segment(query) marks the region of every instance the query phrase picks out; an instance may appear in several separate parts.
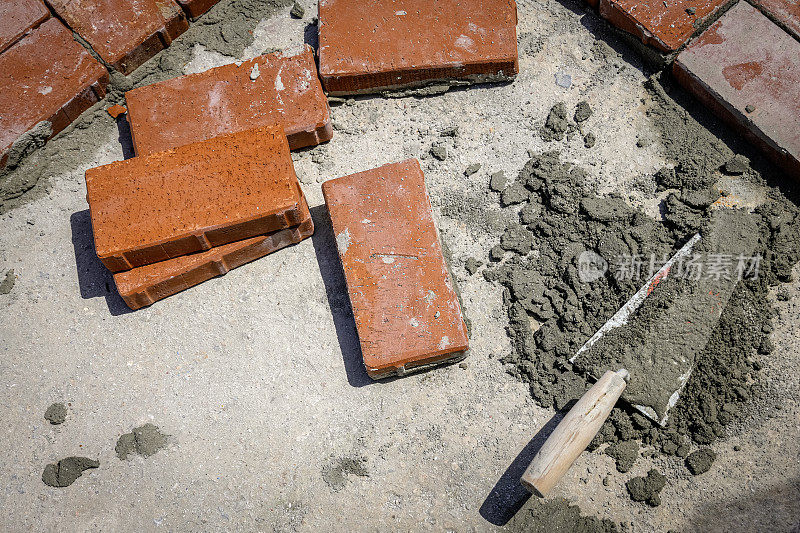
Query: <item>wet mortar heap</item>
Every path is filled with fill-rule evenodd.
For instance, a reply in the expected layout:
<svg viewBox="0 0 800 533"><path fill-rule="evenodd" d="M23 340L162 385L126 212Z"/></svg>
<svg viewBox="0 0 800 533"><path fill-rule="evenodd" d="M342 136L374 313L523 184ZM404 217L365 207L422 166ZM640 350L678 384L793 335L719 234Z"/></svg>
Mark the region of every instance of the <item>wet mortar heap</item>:
<svg viewBox="0 0 800 533"><path fill-rule="evenodd" d="M513 181L494 174L489 181L502 207L518 213L518 220L507 226L489 255L484 277L501 285L514 349L502 359L508 372L529 384L532 397L542 406L566 410L589 387L583 369L570 363L570 358L691 235L707 230L714 209L729 193L716 183L721 175L736 175L763 184L764 178L724 144L692 119L666 94L664 81L654 77L647 83L654 126L662 136L671 164L643 181L650 193L665 194L660 221L631 206L619 192L599 196L582 167L562 160L557 150L533 154ZM769 337L775 312L767 296L770 287L791 279L791 270L799 257L800 223L798 207L777 188L770 189L765 202L748 215L745 209L737 210L745 223L756 225L758 245L744 266L744 274L696 361L694 370L663 428L624 403L619 403L588 449L601 449L615 460L618 472L628 472L644 450L685 459L685 467L696 476L709 470L717 455L706 445L742 429L735 423L750 416L749 404L770 392L759 379L760 361L774 350ZM564 103L553 106L541 135L550 142L580 131L588 106L582 102L576 107L573 121ZM626 486L632 500L659 506L659 492L670 480L654 468L645 477L630 478ZM580 260L588 251L604 269L591 278L582 278ZM635 275L620 267L620 258L640 258ZM609 340L619 350L629 339ZM728 272L735 277L737 265L735 259Z"/></svg>

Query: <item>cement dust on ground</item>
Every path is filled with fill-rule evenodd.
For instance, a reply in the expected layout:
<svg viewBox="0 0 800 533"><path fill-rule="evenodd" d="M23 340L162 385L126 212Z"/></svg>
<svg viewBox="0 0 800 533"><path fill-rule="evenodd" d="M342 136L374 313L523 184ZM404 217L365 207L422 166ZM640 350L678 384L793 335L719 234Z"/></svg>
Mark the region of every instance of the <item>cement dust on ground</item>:
<svg viewBox="0 0 800 533"><path fill-rule="evenodd" d="M688 404L673 430L652 435L645 423L622 411L615 413L592 453L583 453L546 502L526 498L517 481L567 394L585 385L570 376L545 384L520 379L525 365L507 332L509 313L503 284L485 279L491 250L500 244L509 225L520 225L521 203L506 208L488 185L499 171L513 183L530 160L552 151L601 200L613 193L632 210L644 210L635 227L646 234L668 235L690 230L707 201L696 193L714 185L761 208L766 251L789 247L795 219L782 198L791 192L767 163L681 93L655 79L580 1L519 1L520 76L511 84L459 89L428 98L359 97L332 107L335 131L332 143L292 154L317 227L314 237L135 313L128 312L92 251L83 176L86 169L124 158L118 125L105 111L128 88L305 42L315 4L304 0L305 19L291 18L291 2L223 1L173 44L127 79L115 79L111 96L14 171L0 216L0 268L7 294L0 294L0 371L4 377L0 402L6 452L0 462L4 529L121 530L157 529L362 530L582 530L685 531L790 530L798 522L800 355L800 292L789 256L773 255L770 284L740 286L730 300L742 303L719 328L697 376L713 376L720 364L741 389L699 379L682 397L704 400ZM471 353L465 363L376 385L364 373L320 185L323 181L410 157L420 157L436 216L471 323ZM114 448L120 436L151 423L168 436L167 445L151 455L118 459ZM72 456L100 462L66 487L50 487L41 482L44 468ZM546 141L540 136L552 107L563 101L568 124L561 140ZM769 339L755 359L729 349L732 335L749 345ZM71 406L63 424L53 426L42 414L56 402ZM517 230L520 246L534 256L541 241ZM653 222L663 201L673 208L665 230ZM717 455L706 472L703 460L685 462L702 448ZM738 153L750 160L750 169L732 164L727 174L718 170ZM555 353L544 376L567 375ZM585 121L575 121L576 106L585 100L593 112ZM731 397L701 396L709 385ZM552 200L571 196L554 184ZM659 239L656 252L675 243ZM506 262L517 253L499 249ZM692 145L706 155L684 153Z"/></svg>

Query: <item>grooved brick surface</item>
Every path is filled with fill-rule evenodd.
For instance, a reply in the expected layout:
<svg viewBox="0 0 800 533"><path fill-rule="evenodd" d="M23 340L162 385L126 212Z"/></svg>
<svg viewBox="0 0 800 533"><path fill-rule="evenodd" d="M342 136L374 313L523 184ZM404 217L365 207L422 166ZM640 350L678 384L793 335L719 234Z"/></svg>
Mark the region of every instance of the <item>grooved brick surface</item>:
<svg viewBox="0 0 800 533"><path fill-rule="evenodd" d="M722 118L760 147L778 163L800 177L800 43L747 3L741 1L679 54L674 66L674 72L681 84L694 93Z"/></svg>
<svg viewBox="0 0 800 533"><path fill-rule="evenodd" d="M468 348L468 337L460 306L444 259L423 176L418 161L412 159L325 182L322 186L347 284L361 346L364 363L369 375L375 379L395 374L402 374L411 369L460 358Z"/></svg>
<svg viewBox="0 0 800 533"><path fill-rule="evenodd" d="M124 74L128 74L147 60L169 45L171 41L188 28L188 23L181 9L171 0L47 0L55 12L75 31L82 37L103 60Z"/></svg>
<svg viewBox="0 0 800 533"><path fill-rule="evenodd" d="M619 28L640 38L642 42L654 47L663 52L673 52L683 46L708 18L712 16L731 0L675 0L663 1L619 0L599 0L599 11L602 16Z"/></svg>
<svg viewBox="0 0 800 533"><path fill-rule="evenodd" d="M50 14L45 5L39 0L2 0L0 3L0 52L5 50L17 41L30 30L37 26L48 18Z"/></svg>
<svg viewBox="0 0 800 533"><path fill-rule="evenodd" d="M306 46L300 54L286 55L280 52L262 56L238 65L232 64L146 86L127 92L128 116L136 154L142 155L213 137L220 134L239 131L259 126L281 124L286 132L291 150L314 145L331 139L332 131L329 107L318 78L311 48Z"/></svg>
<svg viewBox="0 0 800 533"><path fill-rule="evenodd" d="M297 225L302 222L299 190L285 135L280 127L269 127L231 134L146 156L142 156L91 169L86 172L87 198L89 203L96 251L102 263L114 273L203 250Z"/></svg>
<svg viewBox="0 0 800 533"><path fill-rule="evenodd" d="M800 2L797 0L754 0L754 3L785 26L797 39L800 39Z"/></svg>
<svg viewBox="0 0 800 533"><path fill-rule="evenodd" d="M219 2L219 0L177 0L177 1L189 15L193 20L206 12Z"/></svg>
<svg viewBox="0 0 800 533"><path fill-rule="evenodd" d="M437 80L498 81L513 77L518 71L516 28L516 5L514 0L441 0L434 2L427 0L319 0L319 64L322 81L328 94L363 93L417 86Z"/></svg>
<svg viewBox="0 0 800 533"><path fill-rule="evenodd" d="M114 280L121 297L130 308L135 310L194 286L214 277L226 274L230 270L309 237L313 234L314 226L305 198L301 196L301 215L303 219L300 225L284 229L265 235L243 240L213 248L207 251L188 255L114 274Z"/></svg>
<svg viewBox="0 0 800 533"><path fill-rule="evenodd" d="M108 78L107 71L82 47L73 38L71 32L56 19L52 17L0 55L0 159L0 169L6 165L9 150L15 141L41 121L50 121L53 135L64 129L85 110L104 96Z"/></svg>

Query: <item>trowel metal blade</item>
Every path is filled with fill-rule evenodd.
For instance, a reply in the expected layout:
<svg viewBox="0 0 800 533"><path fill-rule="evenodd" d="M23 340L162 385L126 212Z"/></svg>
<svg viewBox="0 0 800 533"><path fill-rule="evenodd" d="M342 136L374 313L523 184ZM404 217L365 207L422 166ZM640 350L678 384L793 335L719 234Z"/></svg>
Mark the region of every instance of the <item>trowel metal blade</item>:
<svg viewBox="0 0 800 533"><path fill-rule="evenodd" d="M696 234L663 265L590 339L589 338L570 360L573 364L579 357L613 329L626 325L631 315L639 308L660 282L666 278L674 264L688 257L696 244L701 240L701 234ZM632 405L649 418L662 425L666 423L667 415L660 419L652 408L640 405ZM670 407L676 403L680 392L681 386L670 399ZM682 385L687 381L690 374L687 373Z"/></svg>
<svg viewBox="0 0 800 533"><path fill-rule="evenodd" d="M570 361L595 378L607 370L627 369L631 377L622 398L646 416L661 425L666 424L669 411L677 402L694 368L695 359L705 348L740 278L741 271L720 274L719 261L725 257L731 263L737 258L751 257L758 241L758 229L751 215L742 210L722 209L714 211L702 238L696 234L654 275L637 292L623 307L586 342ZM717 275L712 275L712 264ZM654 304L643 306L652 300Z"/></svg>

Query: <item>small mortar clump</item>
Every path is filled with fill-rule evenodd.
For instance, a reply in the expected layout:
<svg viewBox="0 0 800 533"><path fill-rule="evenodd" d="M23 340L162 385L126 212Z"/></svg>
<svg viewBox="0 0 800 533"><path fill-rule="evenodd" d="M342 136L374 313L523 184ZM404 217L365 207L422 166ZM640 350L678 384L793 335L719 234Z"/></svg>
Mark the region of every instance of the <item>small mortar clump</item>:
<svg viewBox="0 0 800 533"><path fill-rule="evenodd" d="M342 457L332 459L322 469L322 479L335 491L340 491L346 484L348 479L348 475L353 475L361 477L369 477L369 472L366 467L366 460L361 457Z"/></svg>
<svg viewBox="0 0 800 533"><path fill-rule="evenodd" d="M541 131L541 136L544 141L562 140L567 132L570 128L570 123L567 117L567 109L565 103L559 102L552 107L547 117L545 125Z"/></svg>
<svg viewBox="0 0 800 533"><path fill-rule="evenodd" d="M605 453L611 457L616 461L616 468L621 473L627 473L632 467L639 455L639 446L638 441L634 440L615 442L607 448Z"/></svg>
<svg viewBox="0 0 800 533"><path fill-rule="evenodd" d="M66 419L67 414L67 410L66 406L62 403L54 403L48 407L44 414L44 418L49 421L53 425L58 425L63 423Z"/></svg>
<svg viewBox="0 0 800 533"><path fill-rule="evenodd" d="M660 492L664 487L666 483L666 477L655 469L651 469L648 473L646 477L635 477L631 479L626 483L626 487L632 499L639 502L645 502L654 508L661 504Z"/></svg>
<svg viewBox="0 0 800 533"><path fill-rule="evenodd" d="M10 293L14 286L16 281L16 276L13 268L6 272L5 276L0 284L0 295L5 295Z"/></svg>
<svg viewBox="0 0 800 533"><path fill-rule="evenodd" d="M167 445L167 435L161 433L158 427L149 423L136 428L131 432L120 436L115 447L115 451L120 460L126 460L130 454L137 454L144 457L148 457L156 453Z"/></svg>
<svg viewBox="0 0 800 533"><path fill-rule="evenodd" d="M704 448L691 453L685 460L687 468L694 475L699 475L709 471L716 457L715 452L709 448Z"/></svg>
<svg viewBox="0 0 800 533"><path fill-rule="evenodd" d="M100 463L96 460L88 459L90 458L72 456L61 460L56 463L46 465L42 475L42 481L47 485L53 487L66 487L70 485L81 476L83 471L92 468L98 468Z"/></svg>
<svg viewBox="0 0 800 533"><path fill-rule="evenodd" d="M552 533L556 532L583 533L616 533L624 530L610 520L597 518L592 516L583 516L579 507L569 504L568 500L562 498L546 500L530 498L526 504L520 509L508 523L504 529L505 531L531 533Z"/></svg>

